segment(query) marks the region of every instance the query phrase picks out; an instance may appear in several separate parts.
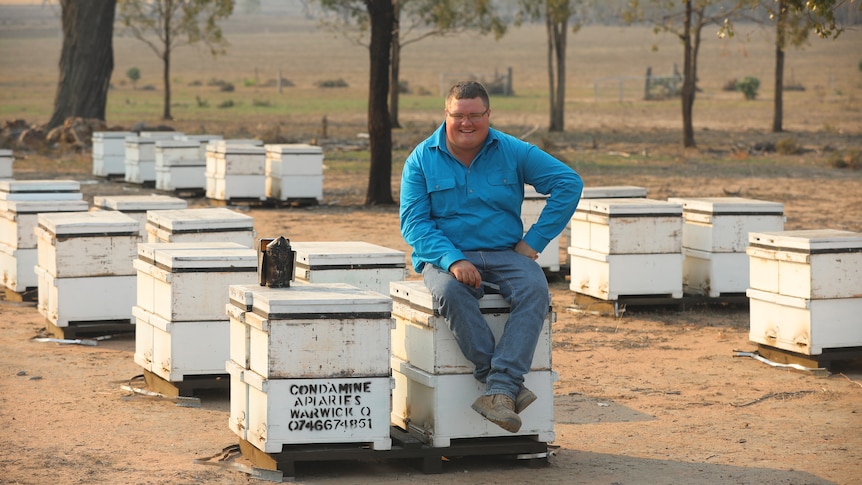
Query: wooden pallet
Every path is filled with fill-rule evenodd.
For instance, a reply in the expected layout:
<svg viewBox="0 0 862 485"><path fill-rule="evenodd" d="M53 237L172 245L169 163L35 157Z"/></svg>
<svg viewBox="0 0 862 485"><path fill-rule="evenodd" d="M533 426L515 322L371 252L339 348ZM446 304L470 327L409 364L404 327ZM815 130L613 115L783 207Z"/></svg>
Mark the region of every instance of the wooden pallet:
<svg viewBox="0 0 862 485"><path fill-rule="evenodd" d="M598 315L620 317L628 308L645 307L672 307L681 311L694 306L707 305L748 305L748 297L744 294L731 293L723 294L718 297L710 297L702 295L686 294L677 298L669 294L649 295L619 295L616 300L606 300L575 292L574 305L568 309L575 313L586 313Z"/></svg>
<svg viewBox="0 0 862 485"><path fill-rule="evenodd" d="M63 327L58 326L49 320L46 320L46 332L56 338L73 339L107 335L124 334L129 333L134 334L136 326L128 319L123 320L89 321L82 321L68 322L68 325Z"/></svg>
<svg viewBox="0 0 862 485"><path fill-rule="evenodd" d="M298 207L305 207L318 205L319 201L315 198L290 198L285 200L268 198L233 198L226 200L209 198L210 205L222 207L229 206L242 206L260 208L275 208Z"/></svg>
<svg viewBox="0 0 862 485"><path fill-rule="evenodd" d="M821 354L817 355L810 355L798 353L762 344L758 344L758 354L770 361L781 364L797 364L810 369L827 369L830 373L846 364L862 360L862 347L854 347L823 349Z"/></svg>
<svg viewBox="0 0 862 485"><path fill-rule="evenodd" d="M181 396L190 397L194 395L195 391L212 389L229 391L230 385L229 374L201 375L193 375L183 376L183 381L169 381L158 375L145 369L143 370L144 379L148 389L159 393L169 397L176 397Z"/></svg>
<svg viewBox="0 0 862 485"><path fill-rule="evenodd" d="M280 453L265 453L245 440L240 440L240 447L242 454L255 468L279 473L285 478L293 479L296 474L296 465L300 462L315 462L352 460L357 461L408 460L418 465L424 474L438 474L443 472L443 463L448 459L453 458L479 456L499 456L522 460L529 466L537 468L548 464L549 448L547 443L537 441L528 436L460 439L452 440L449 447L437 448L427 445L400 428L393 426L391 430L392 446L390 450L375 450L362 443L338 444L312 444L284 445Z"/></svg>
<svg viewBox="0 0 862 485"><path fill-rule="evenodd" d="M5 290L4 299L7 301L22 303L20 302L34 302L38 301L38 287L25 288L23 292L17 292L7 287Z"/></svg>

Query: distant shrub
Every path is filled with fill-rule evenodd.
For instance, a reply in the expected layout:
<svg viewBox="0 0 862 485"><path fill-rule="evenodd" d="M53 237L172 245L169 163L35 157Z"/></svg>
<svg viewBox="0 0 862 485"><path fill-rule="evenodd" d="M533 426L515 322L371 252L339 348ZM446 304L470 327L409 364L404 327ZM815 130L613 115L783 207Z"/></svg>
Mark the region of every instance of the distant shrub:
<svg viewBox="0 0 862 485"><path fill-rule="evenodd" d="M225 92L232 92L236 89L232 83L225 83L219 87L220 91Z"/></svg>
<svg viewBox="0 0 862 485"><path fill-rule="evenodd" d="M421 86L417 88L416 89L416 94L422 96L428 96L432 94L427 88Z"/></svg>
<svg viewBox="0 0 862 485"><path fill-rule="evenodd" d="M400 80L398 84L398 92L401 94L410 94L411 90L409 86L408 81Z"/></svg>
<svg viewBox="0 0 862 485"><path fill-rule="evenodd" d="M144 91L155 91L156 89L155 85L149 84L148 85L142 86L140 89Z"/></svg>
<svg viewBox="0 0 862 485"><path fill-rule="evenodd" d="M219 104L217 107L222 109L231 108L235 106L235 104L233 100L228 99Z"/></svg>
<svg viewBox="0 0 862 485"><path fill-rule="evenodd" d="M243 86L246 87L253 87L258 84L257 80L253 79L244 79L243 82Z"/></svg>
<svg viewBox="0 0 862 485"><path fill-rule="evenodd" d="M256 107L271 107L272 105L270 101L266 100L259 100L255 99L254 101L253 99L252 105Z"/></svg>
<svg viewBox="0 0 862 485"><path fill-rule="evenodd" d="M838 150L831 153L829 159L831 165L836 168L847 168L855 170L859 170L862 169L862 150L855 149L857 150Z"/></svg>
<svg viewBox="0 0 862 485"><path fill-rule="evenodd" d="M728 80L724 85L723 84L722 91L729 92L736 92L737 90L737 86L738 80L735 78Z"/></svg>
<svg viewBox="0 0 862 485"><path fill-rule="evenodd" d="M188 86L193 87L202 86L203 83L199 80L194 80L188 84Z"/></svg>
<svg viewBox="0 0 862 485"><path fill-rule="evenodd" d="M801 153L802 149L798 142L795 138L789 137L791 138L785 138L780 140L776 143L775 148L776 152L782 155L793 155Z"/></svg>
<svg viewBox="0 0 862 485"><path fill-rule="evenodd" d="M760 85L760 80L752 76L748 76L737 82L736 87L738 91L742 92L746 100L752 100L756 99L758 90Z"/></svg>
<svg viewBox="0 0 862 485"><path fill-rule="evenodd" d="M207 100L200 98L200 96L196 96L196 102L198 107L201 108L205 108L209 107L209 104Z"/></svg>
<svg viewBox="0 0 862 485"><path fill-rule="evenodd" d="M344 88L348 87L347 82L342 79L335 80L327 80L317 81L315 84L316 87L323 88Z"/></svg>

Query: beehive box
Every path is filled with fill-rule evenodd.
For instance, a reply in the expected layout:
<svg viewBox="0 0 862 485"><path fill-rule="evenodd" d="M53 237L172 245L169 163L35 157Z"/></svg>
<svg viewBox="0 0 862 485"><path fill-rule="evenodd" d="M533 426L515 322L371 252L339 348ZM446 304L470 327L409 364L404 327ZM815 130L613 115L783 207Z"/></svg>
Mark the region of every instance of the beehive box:
<svg viewBox="0 0 862 485"><path fill-rule="evenodd" d="M29 288L36 288L38 283L34 267L37 265L37 248L16 249L4 244L0 243L0 279L0 283L8 289L19 293L23 292Z"/></svg>
<svg viewBox="0 0 862 485"><path fill-rule="evenodd" d="M156 138L137 136L129 136L125 140L124 180L129 183L142 184L155 181L155 146Z"/></svg>
<svg viewBox="0 0 862 485"><path fill-rule="evenodd" d="M323 152L321 147L307 144L274 144L266 146L266 163L265 167L266 183L265 197L280 200L285 200L299 198L314 198L321 201L323 197Z"/></svg>
<svg viewBox="0 0 862 485"><path fill-rule="evenodd" d="M750 258L750 287L756 290L805 299L822 299L855 298L862 296L862 233L830 229L805 230L753 233L749 234L749 246L746 251Z"/></svg>
<svg viewBox="0 0 862 485"><path fill-rule="evenodd" d="M522 204L521 217L525 233L529 230L531 226L537 222L540 215L546 204L547 195L538 193L531 185L525 185L525 197ZM546 268L550 271L555 272L560 271L560 256L561 238L558 234L548 244L544 250L540 252L536 261L541 267Z"/></svg>
<svg viewBox="0 0 862 485"><path fill-rule="evenodd" d="M394 357L391 364L395 385L392 395L391 422L433 447L449 447L452 439L512 436L532 436L540 442L554 441L553 384L557 377L554 371L534 371L525 375L524 385L534 392L539 399L519 414L523 424L517 433L511 433L490 422L472 409L471 404L484 392L484 385L475 380L471 374L456 374L436 375L426 372Z"/></svg>
<svg viewBox="0 0 862 485"><path fill-rule="evenodd" d="M391 296L393 300L393 315L395 322L395 327L392 332L392 355L416 368L432 374L472 374L474 365L464 357L450 329L438 310L439 306L422 281L399 281L391 283ZM478 302L484 317L496 340L500 338L509 316L510 307L500 294L487 294ZM555 317L554 313L549 310L541 331L531 366L531 370L550 370L552 366L552 352L551 325Z"/></svg>
<svg viewBox="0 0 862 485"><path fill-rule="evenodd" d="M684 248L682 249L683 259L683 293L703 295L715 298L724 295L745 293L749 285L749 256L744 252L713 252Z"/></svg>
<svg viewBox="0 0 862 485"><path fill-rule="evenodd" d="M72 212L42 213L38 215L38 226L35 230L37 237L38 265L57 278L77 277L135 275L135 270L132 264L135 258L137 245L142 240L138 221L122 213L113 211L101 211L99 212Z"/></svg>
<svg viewBox="0 0 862 485"><path fill-rule="evenodd" d="M251 293L251 311L233 304L226 308L232 323L231 340L244 334L243 344L231 345L231 360L240 363L248 362L248 368L267 379L389 376L391 313L391 300L384 295L345 284L298 284L287 288L262 288ZM244 325L248 328L243 332L237 325Z"/></svg>
<svg viewBox="0 0 862 485"><path fill-rule="evenodd" d="M646 198L647 194L647 189L639 186L622 185L616 186L584 187L581 197L581 201L588 199L611 198Z"/></svg>
<svg viewBox="0 0 862 485"><path fill-rule="evenodd" d="M80 182L72 180L0 180L0 201L58 201L62 200L71 201L78 201L83 200L83 196L80 190Z"/></svg>
<svg viewBox="0 0 862 485"><path fill-rule="evenodd" d="M674 253L681 254L682 240L682 205L677 203L648 199L626 198L614 198L612 199L589 199L580 204L571 220L571 232L570 247L606 254L657 254Z"/></svg>
<svg viewBox="0 0 862 485"><path fill-rule="evenodd" d="M329 242L291 242L291 248L296 252L295 265L295 280L309 283L347 283L362 289L372 290L388 296L390 282L403 280L407 276L405 252L361 241L331 241Z"/></svg>
<svg viewBox="0 0 862 485"><path fill-rule="evenodd" d="M38 241L35 230L38 226L38 213L84 212L88 210L88 203L83 200L0 200L0 243L8 246L13 249L33 249L37 247Z"/></svg>
<svg viewBox="0 0 862 485"><path fill-rule="evenodd" d="M744 253L748 245L750 232L762 232L783 231L785 220L783 203L736 197L695 197L693 198L671 198L667 201L681 204L683 208L683 216L682 247L711 252L735 252Z"/></svg>
<svg viewBox="0 0 862 485"><path fill-rule="evenodd" d="M188 209L149 211L147 215L147 242L205 242L209 241L228 242L234 242L250 248L254 246L254 238L253 217L225 208L190 208Z"/></svg>
<svg viewBox="0 0 862 485"><path fill-rule="evenodd" d="M284 445L339 443L363 443L375 450L391 450L390 424L389 419L392 382L390 376L380 377L303 379L267 379L248 369L244 369L232 361L227 361L226 369L230 375L231 397L229 427L259 450L268 453L280 453Z"/></svg>
<svg viewBox="0 0 862 485"><path fill-rule="evenodd" d="M146 237L147 212L151 210L176 210L188 208L188 202L181 198L164 195L150 194L152 195L130 195L94 196L93 203L93 210L111 210L118 211L133 218L139 222L141 236Z"/></svg>
<svg viewBox="0 0 862 485"><path fill-rule="evenodd" d="M862 297L822 299L806 299L754 289L746 291L749 298L750 326L749 338L753 342L789 351L807 355L820 355L826 349L858 347L862 346L862 325L859 320L862 313Z"/></svg>
<svg viewBox="0 0 862 485"><path fill-rule="evenodd" d="M682 253L647 254L608 254L569 246L568 251L571 258L570 269L570 290L604 300L615 301L621 296L660 295L681 298L683 294L682 281L682 271L683 257Z"/></svg>
<svg viewBox="0 0 862 485"><path fill-rule="evenodd" d="M12 150L6 149L0 149L0 179L13 178L13 168L14 158Z"/></svg>
<svg viewBox="0 0 862 485"><path fill-rule="evenodd" d="M266 148L262 146L235 144L226 143L222 144L211 144L210 145L212 152L208 153L208 157L212 157L213 163L211 172L216 175L265 175L266 157Z"/></svg>
<svg viewBox="0 0 862 485"><path fill-rule="evenodd" d="M257 281L257 251L236 243L233 247L188 247L173 248L171 244L142 245L138 252L138 258L134 262L134 267L137 271L137 306L169 322L227 320L225 305L229 300L229 286L233 284L250 284Z"/></svg>
<svg viewBox="0 0 862 485"><path fill-rule="evenodd" d="M40 266L35 266L38 296L37 307L41 315L58 327L67 327L72 322L130 321L132 317L132 308L135 303L135 275L70 277L56 277Z"/></svg>
<svg viewBox="0 0 862 485"><path fill-rule="evenodd" d="M218 174L206 173L206 196L211 199L228 201L233 200L245 199L258 200L266 200L266 177L262 174L258 175L238 174Z"/></svg>
<svg viewBox="0 0 862 485"><path fill-rule="evenodd" d="M201 156L201 142L192 140L161 140L156 142L155 149L155 188L162 190L195 189L203 189L205 185L205 169L206 165L205 156Z"/></svg>
<svg viewBox="0 0 862 485"><path fill-rule="evenodd" d="M105 131L101 132L94 132L92 138L93 148L92 146L93 175L105 177L112 176L125 175L125 138L129 136L136 136L136 133L127 131Z"/></svg>
<svg viewBox="0 0 862 485"><path fill-rule="evenodd" d="M174 322L164 319L135 305L132 310L132 314L135 319L135 346L134 361L145 369L170 382L182 382L186 376L207 375L219 375L225 373L225 363L229 357L229 323L227 319Z"/></svg>

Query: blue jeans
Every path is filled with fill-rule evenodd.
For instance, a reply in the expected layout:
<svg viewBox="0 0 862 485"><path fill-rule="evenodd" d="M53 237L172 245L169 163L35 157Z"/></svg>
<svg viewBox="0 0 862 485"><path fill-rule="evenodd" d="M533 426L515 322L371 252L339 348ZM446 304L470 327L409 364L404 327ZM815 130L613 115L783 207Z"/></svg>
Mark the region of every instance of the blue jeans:
<svg viewBox="0 0 862 485"><path fill-rule="evenodd" d="M452 274L428 263L423 267L422 274L426 285L439 305L439 312L447 322L464 356L475 365L474 376L477 380L486 384L485 395L504 394L515 399L524 381L523 376L529 371L537 344L550 304L547 280L539 264L527 257L510 250L498 251L473 251L464 253L466 258L478 269L484 282L492 283L499 286L499 292L510 305L510 314L501 337L497 343L480 310L478 302L489 289L484 284L479 288L473 288L458 282Z"/></svg>

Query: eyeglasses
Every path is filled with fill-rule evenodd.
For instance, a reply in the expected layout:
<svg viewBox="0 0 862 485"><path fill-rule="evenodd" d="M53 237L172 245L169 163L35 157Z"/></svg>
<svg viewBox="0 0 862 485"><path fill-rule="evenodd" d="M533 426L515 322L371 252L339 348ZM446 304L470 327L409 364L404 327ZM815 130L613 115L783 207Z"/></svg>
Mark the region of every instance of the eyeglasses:
<svg viewBox="0 0 862 485"><path fill-rule="evenodd" d="M449 113L447 110L446 113L453 121L459 122L463 122L467 119L474 123L481 121L485 115L489 113L489 109L487 109L483 112L479 113L461 114L463 113Z"/></svg>

